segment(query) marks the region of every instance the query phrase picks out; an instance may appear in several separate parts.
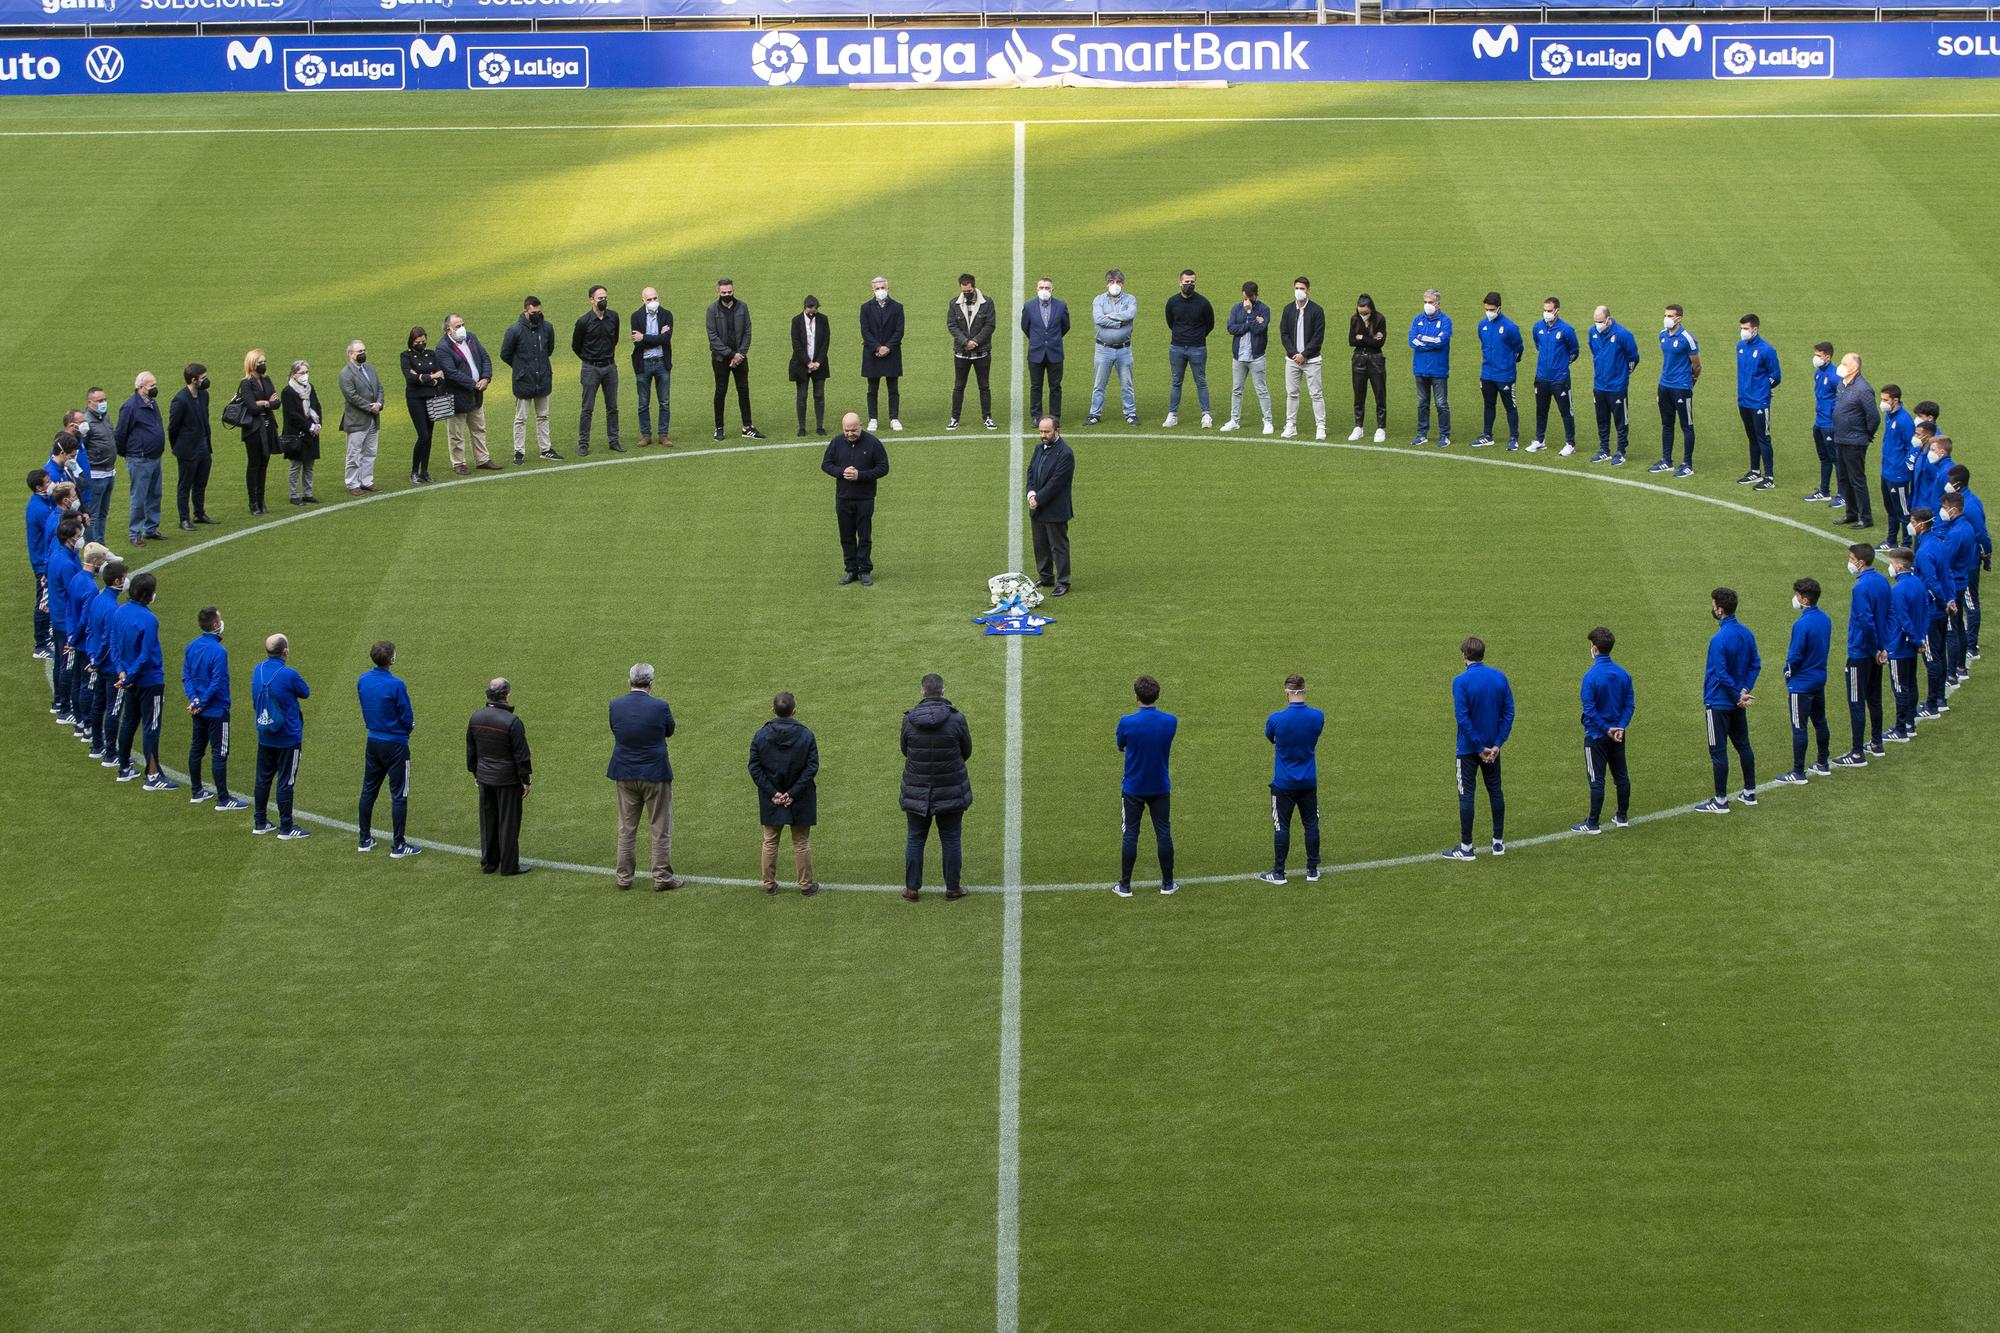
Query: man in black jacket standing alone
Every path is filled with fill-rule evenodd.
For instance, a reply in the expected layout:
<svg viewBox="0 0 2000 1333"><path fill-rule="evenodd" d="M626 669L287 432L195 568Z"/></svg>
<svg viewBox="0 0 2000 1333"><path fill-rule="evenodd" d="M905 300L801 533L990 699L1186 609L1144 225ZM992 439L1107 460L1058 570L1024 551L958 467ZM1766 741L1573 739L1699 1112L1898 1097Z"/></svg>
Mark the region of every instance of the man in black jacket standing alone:
<svg viewBox="0 0 2000 1333"><path fill-rule="evenodd" d="M609 448L614 453L625 453L620 441L617 367L616 358L622 332L619 312L609 309L607 289L600 285L589 290L590 308L578 319L573 331L572 349L582 363L581 370L582 401L580 406L578 456L588 456L597 393L601 387L604 396Z"/></svg>
<svg viewBox="0 0 2000 1333"><path fill-rule="evenodd" d="M906 760L899 799L907 820L904 899L914 902L919 899L925 850L931 824L935 822L939 831L947 901L962 898L962 819L973 798L966 762L973 750L968 721L944 696L942 677L932 672L921 680L922 700L903 715L900 744Z"/></svg>
<svg viewBox="0 0 2000 1333"><path fill-rule="evenodd" d="M802 896L814 896L821 889L814 876L809 832L816 820L816 775L820 762L813 733L794 719L795 699L790 692L779 692L773 699L773 719L756 732L749 749L748 770L757 788L762 835L761 874L765 894L775 896L778 849L783 827L791 827L797 885Z"/></svg>
<svg viewBox="0 0 2000 1333"><path fill-rule="evenodd" d="M1053 417L1043 417L1038 424L1040 442L1028 464L1025 479L1039 587L1052 587L1052 596L1064 596L1069 592L1070 566L1067 527L1073 515L1071 488L1075 464L1073 452L1058 432Z"/></svg>
<svg viewBox="0 0 2000 1333"><path fill-rule="evenodd" d="M836 508L844 565L840 587L858 581L865 587L872 586L872 517L878 478L888 474L889 462L880 439L862 429L861 417L851 411L843 416L841 432L829 442L822 461L822 471L836 479Z"/></svg>
<svg viewBox="0 0 2000 1333"><path fill-rule="evenodd" d="M525 728L510 704L511 684L504 678L496 678L486 687L487 705L473 714L468 724L466 744L467 766L480 788L481 872L508 875L526 874L533 868L520 865L519 840L524 800L530 790L532 763Z"/></svg>

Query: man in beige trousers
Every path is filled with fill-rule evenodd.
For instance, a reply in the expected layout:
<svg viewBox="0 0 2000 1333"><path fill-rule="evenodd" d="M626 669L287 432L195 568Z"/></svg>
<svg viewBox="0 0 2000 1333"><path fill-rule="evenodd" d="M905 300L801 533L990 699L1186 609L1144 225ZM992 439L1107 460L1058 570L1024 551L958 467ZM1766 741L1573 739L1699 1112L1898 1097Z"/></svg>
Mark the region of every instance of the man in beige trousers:
<svg viewBox="0 0 2000 1333"><path fill-rule="evenodd" d="M820 762L814 734L795 719L796 700L790 692L780 692L773 698L773 718L757 732L750 745L748 769L758 791L762 844L761 874L766 894L778 894L776 879L779 843L784 827L791 827L796 879L802 896L814 896L821 889L814 877L809 833L816 820L816 775Z"/></svg>
<svg viewBox="0 0 2000 1333"><path fill-rule="evenodd" d="M671 868L672 814L672 775L666 742L676 727L669 705L651 694L656 672L650 663L632 665L628 673L629 691L609 704L609 721L615 743L606 775L617 787L619 819L615 881L619 890L630 890L635 880L637 830L642 813L649 814L653 887L660 892L681 888L684 882Z"/></svg>

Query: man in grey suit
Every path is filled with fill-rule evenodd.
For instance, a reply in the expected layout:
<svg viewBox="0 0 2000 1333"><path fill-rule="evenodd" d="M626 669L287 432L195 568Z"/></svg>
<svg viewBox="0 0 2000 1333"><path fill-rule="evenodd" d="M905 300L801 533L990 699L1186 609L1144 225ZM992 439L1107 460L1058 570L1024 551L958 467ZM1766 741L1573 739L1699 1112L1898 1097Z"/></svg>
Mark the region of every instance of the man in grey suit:
<svg viewBox="0 0 2000 1333"><path fill-rule="evenodd" d="M375 368L368 364L365 344L359 339L348 344L346 362L337 379L344 403L340 426L346 437L345 466L345 485L351 495L375 493L374 472L379 440L380 419L385 397L381 380Z"/></svg>
<svg viewBox="0 0 2000 1333"><path fill-rule="evenodd" d="M635 880L637 828L642 811L649 814L651 842L651 870L655 890L663 892L681 888L684 882L671 869L672 809L672 772L665 740L674 734L675 723L668 703L651 695L656 672L651 664L639 663L629 668L629 691L609 704L609 721L615 742L606 776L616 784L619 816L614 879L619 890L630 890Z"/></svg>

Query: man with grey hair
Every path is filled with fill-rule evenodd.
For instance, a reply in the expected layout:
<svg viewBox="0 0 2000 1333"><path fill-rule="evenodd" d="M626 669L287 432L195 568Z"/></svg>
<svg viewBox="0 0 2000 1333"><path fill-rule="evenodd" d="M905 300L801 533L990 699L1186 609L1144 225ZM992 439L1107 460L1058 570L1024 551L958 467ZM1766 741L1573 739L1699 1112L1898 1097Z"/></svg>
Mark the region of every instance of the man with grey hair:
<svg viewBox="0 0 2000 1333"><path fill-rule="evenodd" d="M524 801L531 789L532 761L524 726L511 705L511 683L505 678L494 678L486 688L486 706L475 712L469 720L466 739L467 769L474 777L480 794L481 873L509 875L527 874L533 867L520 865L519 840Z"/></svg>
<svg viewBox="0 0 2000 1333"><path fill-rule="evenodd" d="M351 495L375 493L374 472L379 439L380 419L385 397L381 380L375 368L367 364L367 350L362 340L356 339L348 343L345 362L337 381L344 402L340 426L346 438L344 471L346 488Z"/></svg>
<svg viewBox="0 0 2000 1333"><path fill-rule="evenodd" d="M114 436L116 454L125 459L130 497L128 529L132 546L143 546L147 540L162 540L159 525L162 495L162 460L168 445L163 416L157 405L158 387L154 374L144 370L134 378L134 393L119 410Z"/></svg>
<svg viewBox="0 0 2000 1333"><path fill-rule="evenodd" d="M667 701L652 696L656 669L649 663L637 663L628 670L628 692L609 702L609 725L615 741L606 775L616 786L619 819L616 846L615 883L619 890L630 890L635 880L637 831L641 812L647 813L650 828L652 878L655 891L672 891L684 883L671 868L672 812L672 774L666 740L674 734L676 724Z"/></svg>
<svg viewBox="0 0 2000 1333"><path fill-rule="evenodd" d="M1422 311L1412 319L1407 342L1412 350L1412 370L1417 393L1417 434L1411 443L1418 445L1428 444L1431 410L1434 403L1439 417L1440 448L1449 447L1451 430L1448 391L1452 321L1442 310L1441 291L1433 288L1424 290Z"/></svg>
<svg viewBox="0 0 2000 1333"><path fill-rule="evenodd" d="M1841 493L1845 501L1845 513L1836 526L1873 527L1871 492L1866 464L1867 452L1881 426L1882 418L1876 392L1862 374L1862 357L1851 351L1840 359L1832 416L1831 439L1835 451Z"/></svg>
<svg viewBox="0 0 2000 1333"><path fill-rule="evenodd" d="M901 431L899 382L902 372L902 345L906 324L904 306L890 297L889 281L886 276L878 275L871 280L871 299L862 305L859 316L862 351L862 372L867 383L868 431L877 430L880 386L886 381L888 390L888 418L891 431Z"/></svg>
<svg viewBox="0 0 2000 1333"><path fill-rule="evenodd" d="M1132 365L1132 336L1138 309L1136 297L1125 291L1123 270L1112 268L1105 273L1105 291L1093 298L1092 311L1096 343L1091 404L1087 424L1094 425L1100 422L1110 375L1115 367L1120 384L1121 404L1127 424L1137 425L1137 414Z"/></svg>

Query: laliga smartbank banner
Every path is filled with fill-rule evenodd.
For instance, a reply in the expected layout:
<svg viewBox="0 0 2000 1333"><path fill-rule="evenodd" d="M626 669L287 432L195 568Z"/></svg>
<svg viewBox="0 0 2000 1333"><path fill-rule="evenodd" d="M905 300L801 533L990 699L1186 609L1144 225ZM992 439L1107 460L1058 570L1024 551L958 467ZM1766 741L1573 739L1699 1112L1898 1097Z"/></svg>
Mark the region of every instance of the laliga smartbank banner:
<svg viewBox="0 0 2000 1333"><path fill-rule="evenodd" d="M599 88L753 87L773 90L837 86L1041 86L1063 82L1127 85L1184 82L1577 81L2000 77L2000 23L1854 23L1815 28L1803 25L1266 26L714 31L398 36L57 39L0 43L0 95L251 91L307 94L456 89L495 93Z"/></svg>

